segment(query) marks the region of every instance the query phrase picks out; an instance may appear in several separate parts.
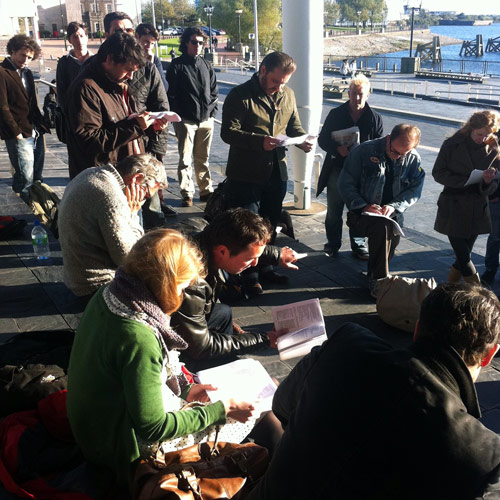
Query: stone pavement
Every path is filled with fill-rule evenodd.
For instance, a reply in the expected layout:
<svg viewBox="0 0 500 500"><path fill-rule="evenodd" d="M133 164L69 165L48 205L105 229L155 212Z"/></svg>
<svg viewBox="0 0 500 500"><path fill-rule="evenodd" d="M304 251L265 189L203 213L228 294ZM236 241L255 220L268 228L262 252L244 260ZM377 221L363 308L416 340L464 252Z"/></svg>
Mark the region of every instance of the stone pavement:
<svg viewBox="0 0 500 500"><path fill-rule="evenodd" d="M276 244L290 246L300 252L307 252L308 256L299 262L299 271L282 271L290 276L290 286L286 288L267 288L262 296L237 304L233 308L235 318L244 328L255 331L270 330L272 326L271 306L317 297L320 301L329 333L346 321L354 321L367 327L396 345L405 346L411 341L411 335L387 326L377 316L374 301L367 292L364 274L367 264L351 257L346 237L337 259L328 258L321 250L325 241L323 221L324 214L311 217L293 217L297 242L280 235ZM58 242L51 237L52 258L44 265L33 258L30 235L34 218L26 206L12 193L10 166L3 142L0 146L0 214L21 216L29 221L22 238L0 243L0 343L20 332L29 331L76 328L81 312L75 299L62 283L62 261ZM444 107L436 111L435 104L395 96L391 102L392 111L384 111L383 116L386 132L403 119L400 114L406 112L407 120L417 123L422 129L422 144L420 151L427 177L422 199L407 212L405 235L390 266L393 273L411 277L435 277L438 282L445 281L453 256L446 238L432 230L436 209L436 199L442 188L432 180L430 173L438 150L445 136L453 132L452 120L441 124L438 116L448 116ZM500 360L494 360L493 366L483 371L478 388L486 424L500 433ZM204 204L196 202L191 208L182 208L176 179L177 151L173 137L164 162L170 184L165 197L180 212L177 218L167 222L184 228L188 219L200 219ZM45 180L61 196L68 181L66 148L53 135L47 137L47 151L45 165ZM281 381L297 361L281 362L275 352L270 349L251 356L262 362L269 372ZM221 141L217 124L211 155L215 183L220 182L228 148ZM221 102L234 84L247 79L249 75L228 72L219 74ZM478 241L473 259L482 272L485 237ZM322 121L334 104L325 100ZM369 100L376 107L380 104L376 93ZM293 187L290 180L286 200L291 200ZM462 119L473 111L461 107ZM434 116L432 120L418 118L421 113ZM449 109L450 120L454 119L455 107ZM500 291L498 282L494 291ZM324 194L318 200L325 201Z"/></svg>

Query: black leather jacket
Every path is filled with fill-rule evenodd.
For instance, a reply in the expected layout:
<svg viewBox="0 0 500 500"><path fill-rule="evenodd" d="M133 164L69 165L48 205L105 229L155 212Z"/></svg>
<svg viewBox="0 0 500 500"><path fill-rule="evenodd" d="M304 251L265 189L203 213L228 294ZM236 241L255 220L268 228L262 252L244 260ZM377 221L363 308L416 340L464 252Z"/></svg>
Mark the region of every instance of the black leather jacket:
<svg viewBox="0 0 500 500"><path fill-rule="evenodd" d="M171 324L188 344L187 350L182 352L189 357L196 360L220 357L229 355L240 354L262 347L266 347L270 344L266 333L252 333L229 335L207 330L207 318L218 299L221 288L225 281L222 271L213 267L211 253L204 236L204 232L194 235L193 239L200 249L207 264L208 273L205 279L200 278L184 291L184 299L179 310L174 313L171 318ZM277 247L268 245L258 261L270 265L275 265L279 262L281 255L281 249Z"/></svg>

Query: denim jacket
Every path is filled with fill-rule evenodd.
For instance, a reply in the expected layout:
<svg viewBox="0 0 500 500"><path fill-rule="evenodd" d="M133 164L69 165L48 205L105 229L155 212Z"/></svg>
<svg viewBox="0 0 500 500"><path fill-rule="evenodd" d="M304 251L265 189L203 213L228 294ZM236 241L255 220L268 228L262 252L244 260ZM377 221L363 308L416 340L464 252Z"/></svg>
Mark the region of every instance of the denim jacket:
<svg viewBox="0 0 500 500"><path fill-rule="evenodd" d="M385 173L389 159L386 155L386 137L368 141L355 148L347 157L338 180L338 189L349 210L358 211L367 205L372 204L381 205L385 181ZM394 207L396 212L395 218L402 223L402 213L419 199L422 191L425 174L421 166L421 160L419 154L413 149L406 156L395 161L394 167L393 186L392 190L394 198L388 205Z"/></svg>

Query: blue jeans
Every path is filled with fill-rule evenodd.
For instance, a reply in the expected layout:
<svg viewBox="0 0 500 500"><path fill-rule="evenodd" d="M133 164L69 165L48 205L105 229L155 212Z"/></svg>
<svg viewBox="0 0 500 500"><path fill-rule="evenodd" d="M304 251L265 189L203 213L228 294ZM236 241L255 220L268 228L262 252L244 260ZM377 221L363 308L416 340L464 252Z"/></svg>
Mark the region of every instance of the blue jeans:
<svg viewBox="0 0 500 500"><path fill-rule="evenodd" d="M327 239L327 245L333 250L338 251L342 244L343 217L344 203L338 190L337 183L341 170L334 167L331 172L327 184L327 212L325 220L325 227ZM355 236L352 229L349 230L351 249L354 251L361 248L367 248L366 237Z"/></svg>
<svg viewBox="0 0 500 500"><path fill-rule="evenodd" d="M491 232L488 238L486 247L485 264L486 270L495 273L499 266L500 238L500 201L494 202L490 202L489 206L491 218Z"/></svg>
<svg viewBox="0 0 500 500"><path fill-rule="evenodd" d="M43 135L39 134L36 138L31 137L20 139L9 139L5 140L6 147L8 152L9 158L14 170L12 189L29 205L29 189L35 180L42 180L42 172L44 163L45 149L45 145Z"/></svg>

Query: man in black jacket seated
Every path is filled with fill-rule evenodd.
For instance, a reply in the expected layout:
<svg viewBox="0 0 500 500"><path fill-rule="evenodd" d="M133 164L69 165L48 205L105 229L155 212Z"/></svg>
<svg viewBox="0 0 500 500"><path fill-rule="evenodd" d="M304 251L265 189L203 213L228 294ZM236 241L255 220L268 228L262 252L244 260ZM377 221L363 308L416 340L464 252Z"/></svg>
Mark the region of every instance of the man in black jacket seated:
<svg viewBox="0 0 500 500"><path fill-rule="evenodd" d="M474 500L480 498L500 498L500 438L478 421L480 411L474 384L482 367L487 366L498 349L500 326L500 303L494 294L485 288L446 282L430 293L423 302L413 344L409 349L397 350L365 328L350 322L337 330L322 347L316 348L298 364L277 390L273 403L273 412L282 421L285 431L264 477L249 496L249 500L311 499L458 500Z"/></svg>
<svg viewBox="0 0 500 500"><path fill-rule="evenodd" d="M268 221L246 209L238 208L223 212L214 218L211 224L193 238L201 251L206 267L206 278L200 278L184 291L184 298L180 309L172 315L171 324L189 345L183 353L184 360L193 371L227 361L228 357L269 346L270 339L275 333L255 333L243 332L232 320L232 312L230 307L219 302L218 298L225 281L224 273L237 274L261 261L265 264L274 265L279 264L286 268L297 269L296 262L299 256L289 247L279 248L268 244L272 234L272 229Z"/></svg>

